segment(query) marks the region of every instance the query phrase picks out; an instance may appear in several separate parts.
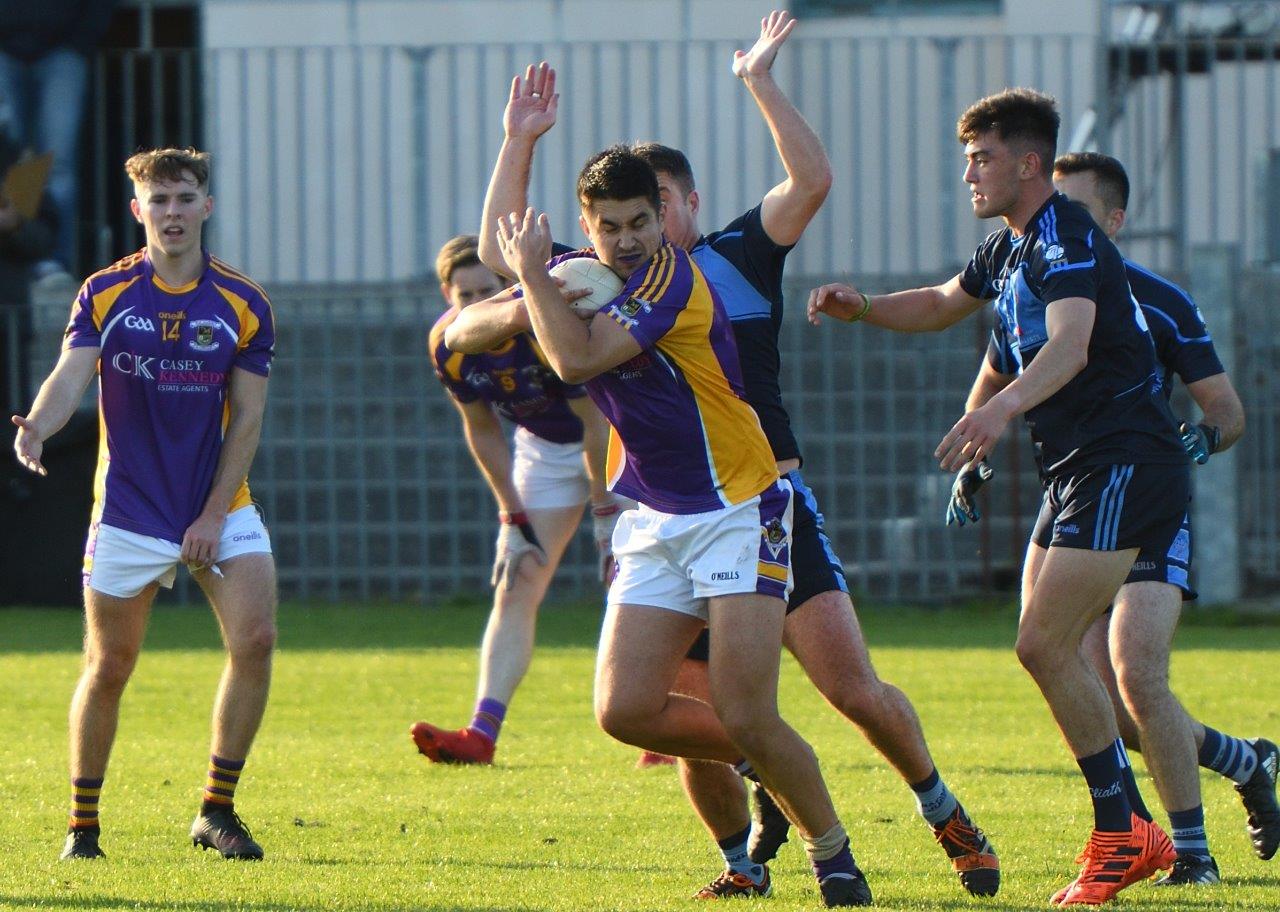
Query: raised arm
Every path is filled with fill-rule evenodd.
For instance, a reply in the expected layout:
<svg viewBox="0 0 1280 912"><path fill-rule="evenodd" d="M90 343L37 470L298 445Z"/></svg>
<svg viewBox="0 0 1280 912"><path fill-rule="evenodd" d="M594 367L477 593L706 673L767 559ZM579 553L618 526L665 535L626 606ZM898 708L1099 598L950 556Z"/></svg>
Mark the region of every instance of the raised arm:
<svg viewBox="0 0 1280 912"><path fill-rule="evenodd" d="M943 284L882 295L866 295L852 286L838 283L821 286L810 292L807 308L809 322L817 326L822 314L844 322L866 322L872 325L903 332L927 332L944 330L973 312L984 302L964 292L959 274Z"/></svg>
<svg viewBox="0 0 1280 912"><path fill-rule="evenodd" d="M12 415L11 421L18 429L14 443L15 453L19 462L29 470L41 475L48 475L41 461L44 443L63 427L75 411L88 384L95 374L101 348L86 346L64 349L54 369L42 385L27 416Z"/></svg>
<svg viewBox="0 0 1280 912"><path fill-rule="evenodd" d="M534 151L537 139L555 125L558 101L555 89L555 72L545 61L535 66L530 64L523 76L515 76L503 118L504 138L486 193L479 236L479 257L486 266L503 276L514 277L514 269L507 262L496 241L497 219L513 212L525 212Z"/></svg>
<svg viewBox="0 0 1280 912"><path fill-rule="evenodd" d="M826 198L832 182L831 166L820 139L774 80L771 69L779 49L794 28L796 21L785 13L775 10L762 20L759 39L749 51L735 51L733 71L743 81L755 100L768 127L787 176L764 197L761 215L764 229L773 241L783 247L795 244Z"/></svg>
<svg viewBox="0 0 1280 912"><path fill-rule="evenodd" d="M207 567L216 562L222 531L232 500L247 476L259 444L267 396L268 377L241 368L234 368L230 377L228 397L230 417L224 433L222 446L211 487L201 513L185 532L182 544L181 559L194 567Z"/></svg>

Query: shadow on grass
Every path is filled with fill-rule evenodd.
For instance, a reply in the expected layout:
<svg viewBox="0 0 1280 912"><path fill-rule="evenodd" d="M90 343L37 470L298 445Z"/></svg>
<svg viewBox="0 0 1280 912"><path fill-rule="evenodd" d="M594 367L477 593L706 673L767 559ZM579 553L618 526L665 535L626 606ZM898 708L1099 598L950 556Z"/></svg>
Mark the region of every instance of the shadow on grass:
<svg viewBox="0 0 1280 912"><path fill-rule="evenodd" d="M479 598L450 600L430 607L374 603L358 606L287 604L279 611L280 647L282 651L369 650L384 651L478 647L488 615L489 602ZM857 612L871 649L1012 649L1016 633L1016 609L1011 605L972 605L946 608L860 607ZM71 609L0 609L0 653L78 652L81 648L82 622L80 613ZM1280 617L1252 618L1247 626L1228 613L1216 624L1208 614L1195 614L1179 635L1178 648L1241 649L1280 648ZM169 606L155 608L147 636L146 650L221 649L213 614L203 605ZM600 603L593 601L546 606L539 614L538 648L595 648L603 615Z"/></svg>

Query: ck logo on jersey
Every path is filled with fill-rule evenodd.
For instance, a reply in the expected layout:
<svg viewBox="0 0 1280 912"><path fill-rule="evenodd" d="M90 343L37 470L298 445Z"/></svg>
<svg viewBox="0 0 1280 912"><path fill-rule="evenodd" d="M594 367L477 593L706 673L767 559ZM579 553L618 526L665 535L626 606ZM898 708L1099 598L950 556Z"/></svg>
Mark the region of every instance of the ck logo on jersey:
<svg viewBox="0 0 1280 912"><path fill-rule="evenodd" d="M142 330L148 332L155 332L155 326L149 318L131 315L125 318L125 324L126 328L136 330Z"/></svg>
<svg viewBox="0 0 1280 912"><path fill-rule="evenodd" d="M202 320L191 321L194 337L189 344L192 349L198 351L212 351L217 349L220 343L214 340L214 335L217 325L216 321Z"/></svg>

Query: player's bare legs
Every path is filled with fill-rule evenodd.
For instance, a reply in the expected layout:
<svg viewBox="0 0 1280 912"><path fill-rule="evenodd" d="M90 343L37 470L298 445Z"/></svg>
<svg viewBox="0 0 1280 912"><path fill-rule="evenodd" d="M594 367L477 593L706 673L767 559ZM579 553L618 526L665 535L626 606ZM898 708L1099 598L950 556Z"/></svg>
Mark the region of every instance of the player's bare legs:
<svg viewBox="0 0 1280 912"><path fill-rule="evenodd" d="M158 586L153 584L131 598L117 598L88 588L84 590L86 612L83 669L70 706L70 774L73 779L101 779L105 773L118 722L120 698L135 667L145 634L151 606Z"/></svg>
<svg viewBox="0 0 1280 912"><path fill-rule="evenodd" d="M552 509L527 509L527 516L547 556L546 564L539 564L533 559L524 559L510 589L499 587L495 592L494 601L481 647L477 699L490 698L508 705L530 665L535 639L537 612L564 551L579 525L584 507L580 506Z"/></svg>
<svg viewBox="0 0 1280 912"><path fill-rule="evenodd" d="M507 707L528 670L534 649L537 613L563 553L578 527L584 507L580 504L569 507L529 509L525 513L546 558L542 564L527 554L496 583L493 603L481 647L475 712L469 725L461 729L445 729L424 721L416 722L409 731L419 752L435 763L491 764Z"/></svg>
<svg viewBox="0 0 1280 912"><path fill-rule="evenodd" d="M743 753L733 744L709 703L689 696L669 692L688 649L704 625L698 618L670 610L646 606L610 606L605 617L597 660L595 684L595 715L603 730L616 739L655 752L735 763Z"/></svg>
<svg viewBox="0 0 1280 912"><path fill-rule="evenodd" d="M276 580L274 560L270 553L248 553L218 563L221 576L205 568L193 574L210 602L218 621L228 656L213 706L211 757L200 811L192 826L191 837L195 846L214 849L226 858L259 860L264 852L234 810L235 792L250 749L264 715L271 679L272 659L276 638Z"/></svg>
<svg viewBox="0 0 1280 912"><path fill-rule="evenodd" d="M856 725L910 786L933 776L936 767L927 749L919 719L908 698L897 688L877 678L849 596L835 589L810 598L785 618L784 642L830 705ZM743 830L748 825L743 782L726 765L699 761L681 761L681 781L693 807L718 843ZM998 889L998 866L993 849L954 800L948 800L949 806L936 816L944 821L936 824L925 815L959 872L966 889L986 896ZM758 822L751 832L751 861L767 862L785 839L786 825L781 819L771 821L770 814L776 815L765 795ZM943 839L945 819L958 815L967 831L961 835L958 825ZM687 662L685 667L704 668L704 663Z"/></svg>
<svg viewBox="0 0 1280 912"><path fill-rule="evenodd" d="M1023 576L1023 604L1015 650L1020 661L1036 681L1089 788L1094 811L1094 828L1083 856L1084 866L1078 879L1054 895L1052 902L1069 905L1103 902L1119 890L1173 863L1175 855L1167 836L1147 818L1137 815L1130 794L1139 800L1106 689L1081 649L1085 634L1113 598L1128 575L1138 550L1098 551L1060 547L1043 548L1032 541L1028 547Z"/></svg>
<svg viewBox="0 0 1280 912"><path fill-rule="evenodd" d="M273 653L276 640L276 581L274 561L271 554L253 553L239 556L218 564L222 577L206 570L198 572L195 577L208 598L218 620L227 652L227 659L214 702L213 716L212 754L241 761L247 756L264 714L270 685Z"/></svg>
<svg viewBox="0 0 1280 912"><path fill-rule="evenodd" d="M1111 552L1063 548L1044 549L1031 543L1023 579L1023 603L1016 646L1017 657L1039 686L1073 755L1080 757L1098 753L1118 738L1118 731L1107 693L1092 666L1085 660L1080 647L1086 631L1110 602L1131 569L1137 548Z"/></svg>
<svg viewBox="0 0 1280 912"><path fill-rule="evenodd" d="M1086 633L1082 645L1082 651L1099 676L1112 702L1121 739L1128 751L1140 751L1141 747L1138 729L1124 704L1111 662L1109 636L1111 613L1107 613L1094 622Z"/></svg>
<svg viewBox="0 0 1280 912"><path fill-rule="evenodd" d="M917 714L907 697L900 689L879 679L873 666L850 599L846 592L830 591L808 600L788 616L784 630L785 642L818 690L836 710L860 728L867 739L908 783L915 783L931 774L934 768Z"/></svg>
<svg viewBox="0 0 1280 912"><path fill-rule="evenodd" d="M82 672L71 703L69 715L69 761L72 795L67 838L61 858L94 859L106 855L97 844L100 830L98 808L109 756L117 729L121 696L136 665L157 585L152 583L135 596L125 598L110 596L87 587L84 591L85 607L85 629Z"/></svg>
<svg viewBox="0 0 1280 912"><path fill-rule="evenodd" d="M1116 600L1110 627L1111 659L1123 701L1138 730L1140 743L1147 747L1144 756L1166 810L1179 811L1195 807L1201 800L1198 770L1196 724L1170 690L1168 672L1172 642L1181 609L1181 593L1176 587L1163 583L1145 581L1125 584Z"/></svg>

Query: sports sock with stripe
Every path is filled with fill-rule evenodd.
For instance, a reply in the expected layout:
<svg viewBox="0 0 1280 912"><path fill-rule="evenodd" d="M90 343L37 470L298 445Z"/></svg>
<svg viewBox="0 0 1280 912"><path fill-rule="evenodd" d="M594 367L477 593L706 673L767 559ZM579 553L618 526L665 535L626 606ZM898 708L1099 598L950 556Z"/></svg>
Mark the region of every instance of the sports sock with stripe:
<svg viewBox="0 0 1280 912"><path fill-rule="evenodd" d="M245 763L245 759L231 760L211 754L208 774L204 788L201 814L207 813L212 810L229 807L234 804L234 794Z"/></svg>
<svg viewBox="0 0 1280 912"><path fill-rule="evenodd" d="M1233 780L1238 784L1244 784L1251 777L1257 766L1257 755L1252 745L1242 739L1233 737L1204 726L1205 737L1198 754L1200 766L1213 770Z"/></svg>
<svg viewBox="0 0 1280 912"><path fill-rule="evenodd" d="M482 698L477 702L472 719L467 728L496 744L505 716L507 708L506 704L490 698Z"/></svg>
<svg viewBox="0 0 1280 912"><path fill-rule="evenodd" d="M98 808L100 795L104 780L103 778L78 778L73 777L71 781L73 793L67 831L99 828Z"/></svg>
<svg viewBox="0 0 1280 912"><path fill-rule="evenodd" d="M1076 759L1087 783L1093 804L1096 830L1125 833L1131 829L1131 808L1126 795L1120 764L1121 743L1118 738L1115 742L1096 754Z"/></svg>
<svg viewBox="0 0 1280 912"><path fill-rule="evenodd" d="M1148 822L1153 822L1153 818L1142 797L1126 750L1122 742L1118 742L1121 765L1121 773L1127 799L1133 812Z"/></svg>
<svg viewBox="0 0 1280 912"><path fill-rule="evenodd" d="M929 776L917 783L911 783L910 787L915 795L918 811L925 820L933 826L939 826L951 817L958 805L957 800L942 780L936 766Z"/></svg>
<svg viewBox="0 0 1280 912"><path fill-rule="evenodd" d="M1209 846L1205 829L1203 805L1202 804L1188 810L1169 812L1170 833L1176 852L1180 855L1190 854L1206 858L1210 856Z"/></svg>
<svg viewBox="0 0 1280 912"><path fill-rule="evenodd" d="M717 842L729 870L746 875L755 883L759 884L764 879L764 866L750 861L748 853L748 841L750 833L750 824L747 827L736 833Z"/></svg>

